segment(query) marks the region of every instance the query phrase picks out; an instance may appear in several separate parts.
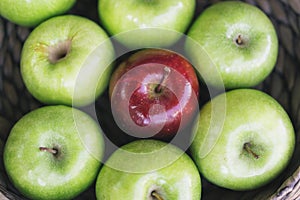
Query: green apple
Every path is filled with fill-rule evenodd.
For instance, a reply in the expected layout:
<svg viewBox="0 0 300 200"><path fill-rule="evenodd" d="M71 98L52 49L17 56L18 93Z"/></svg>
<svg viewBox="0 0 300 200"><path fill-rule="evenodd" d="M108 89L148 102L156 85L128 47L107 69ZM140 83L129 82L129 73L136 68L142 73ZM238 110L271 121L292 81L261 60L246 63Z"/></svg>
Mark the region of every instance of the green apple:
<svg viewBox="0 0 300 200"><path fill-rule="evenodd" d="M189 38L186 43L186 51L189 57L192 61L206 83L211 86L218 87L224 87L228 89L250 87L257 85L265 79L271 72L276 64L278 52L278 40L275 28L269 18L258 8L252 5L243 2L235 1L226 1L214 4L203 11L195 20L187 34ZM221 76L223 82L215 81L217 76ZM211 59L211 62L207 63L206 59Z"/></svg>
<svg viewBox="0 0 300 200"><path fill-rule="evenodd" d="M117 40L126 46L130 48L157 47L161 47L170 46L180 39L184 32L185 33L193 18L196 3L195 0L121 0L123 1L115 0L98 0L98 11L100 20L103 25L110 34L116 37Z"/></svg>
<svg viewBox="0 0 300 200"><path fill-rule="evenodd" d="M95 121L87 114L77 109L62 105L52 105L39 108L30 112L24 116L14 125L6 142L4 149L4 163L6 171L12 183L22 194L31 199L70 199L75 197L85 190L96 180L101 164L101 160L104 153L104 142L101 129Z"/></svg>
<svg viewBox="0 0 300 200"><path fill-rule="evenodd" d="M124 145L113 153L102 168L98 176L96 183L96 197L100 200L108 199L137 200L145 199L150 200L174 199L183 200L199 200L201 197L201 181L199 173L196 166L190 157L180 149L170 144L157 140L147 139L142 139Z"/></svg>
<svg viewBox="0 0 300 200"><path fill-rule="evenodd" d="M6 0L0 0L0 15L14 23L23 26L29 27L33 27L50 18L54 16L60 15L66 12L74 6L76 0L50 0L52 1L44 0L35 1L21 0L16 1Z"/></svg>
<svg viewBox="0 0 300 200"><path fill-rule="evenodd" d="M25 84L30 93L37 99L46 104L59 104L79 106L84 106L91 103L105 90L108 85L110 74L112 70L114 57L114 49L111 41L104 30L97 24L89 19L73 15L64 15L62 16L54 17L42 23L34 29L26 40L23 47L21 57L21 74Z"/></svg>
<svg viewBox="0 0 300 200"><path fill-rule="evenodd" d="M209 181L219 186L234 190L248 190L260 187L270 182L282 172L289 162L293 153L295 144L295 135L292 123L288 115L280 104L273 98L267 94L261 91L253 89L237 89L229 92L220 94L207 103L201 110L195 137L190 147L192 157L197 165L201 174ZM225 109L217 111L220 113L225 113L225 117L222 123L215 122L211 118L213 106L219 106L219 104L224 104L224 97L226 101Z"/></svg>

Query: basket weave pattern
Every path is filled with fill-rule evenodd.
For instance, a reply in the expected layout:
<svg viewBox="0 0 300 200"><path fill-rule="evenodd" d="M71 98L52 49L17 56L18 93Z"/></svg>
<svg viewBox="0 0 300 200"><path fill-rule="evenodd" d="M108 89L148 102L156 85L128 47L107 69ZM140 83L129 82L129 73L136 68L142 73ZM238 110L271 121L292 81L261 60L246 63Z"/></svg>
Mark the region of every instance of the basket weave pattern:
<svg viewBox="0 0 300 200"><path fill-rule="evenodd" d="M281 200L285 199L292 200L300 199L300 136L300 31L300 0L244 0L247 2L255 5L263 10L271 19L274 24L278 34L280 45L279 54L276 67L272 74L261 84L257 88L269 94L279 101L291 117L297 135L296 148L294 155L288 167L276 180L264 187L253 191L243 192L235 192L219 188L203 180L203 199L250 199L272 199ZM15 25L0 17L0 138L5 141L12 125L26 113L42 105L32 97L26 89L21 78L19 66L21 49L23 43L32 29L22 27ZM69 13L76 14L87 17L99 23L96 8L98 3L94 0L86 0L84 1L78 1ZM3 166L0 166L0 199L24 199L13 187L8 181L4 171ZM196 13L195 17L210 4L220 0L198 0ZM79 199L95 199L93 187L77 198Z"/></svg>

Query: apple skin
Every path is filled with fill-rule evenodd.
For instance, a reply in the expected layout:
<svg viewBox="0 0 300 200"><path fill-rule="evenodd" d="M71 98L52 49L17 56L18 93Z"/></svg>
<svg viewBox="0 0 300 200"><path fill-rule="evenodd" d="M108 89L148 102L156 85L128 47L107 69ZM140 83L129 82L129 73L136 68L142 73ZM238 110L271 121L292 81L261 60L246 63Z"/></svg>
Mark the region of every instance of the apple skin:
<svg viewBox="0 0 300 200"><path fill-rule="evenodd" d="M99 18L104 28L122 44L129 48L160 47L164 47L169 46L178 41L181 36L185 33L193 18L196 4L196 0L125 0L121 1L117 0L98 0L98 8Z"/></svg>
<svg viewBox="0 0 300 200"><path fill-rule="evenodd" d="M96 196L98 200L107 199L140 200L139 199L155 200L155 198L151 196L152 191L156 191L162 199L195 200L199 200L201 197L201 179L197 168L191 158L180 149L173 145L157 140L151 140L138 140L127 144L115 151L103 166L98 176L96 183ZM129 158L131 162L127 162Z"/></svg>
<svg viewBox="0 0 300 200"><path fill-rule="evenodd" d="M109 85L109 94L113 116L118 125L123 131L136 137L152 137L163 139L170 139L177 133L181 131L189 125L193 120L198 110L199 85L197 76L192 65L182 56L172 51L160 49L144 49L135 53L121 63L113 73ZM161 91L156 93L157 88L166 74L165 67L171 70L166 78Z"/></svg>
<svg viewBox="0 0 300 200"><path fill-rule="evenodd" d="M105 31L97 24L89 19L74 15L64 15L62 16L54 17L42 23L34 29L26 40L23 47L21 55L21 74L27 88L32 95L41 102L47 104L58 104L78 106L84 106L94 102L97 97L107 88L109 80L113 67L112 63L114 59L114 49Z"/></svg>
<svg viewBox="0 0 300 200"><path fill-rule="evenodd" d="M201 110L196 134L190 148L192 157L198 167L200 172L206 179L215 184L222 187L234 190L251 190L262 186L270 182L282 172L289 162L293 153L295 145L295 135L292 123L288 115L277 101L267 94L261 91L253 89L237 89L219 95L206 104ZM226 103L225 110L219 110L218 112L225 112L224 122L220 123L211 120L212 105L224 104L223 98L226 98ZM247 149L246 143L250 144ZM215 131L220 129L220 133ZM214 141L212 144L208 141Z"/></svg>
<svg viewBox="0 0 300 200"><path fill-rule="evenodd" d="M53 1L43 0L38 1L18 0L17 3L10 0L0 0L0 15L12 22L19 25L27 27L32 27L36 26L42 22L52 17L63 14L73 7L76 1L77 0L51 0Z"/></svg>
<svg viewBox="0 0 300 200"><path fill-rule="evenodd" d="M4 165L9 178L15 187L25 196L31 199L72 199L89 187L96 179L101 165L101 160L104 153L104 141L102 136L102 132L97 123L88 115L77 109L61 105L49 106L42 107L30 112L21 118L13 127L5 144L4 151ZM53 148L59 149L57 155L39 149L40 147Z"/></svg>
<svg viewBox="0 0 300 200"><path fill-rule="evenodd" d="M214 87L224 87L230 89L242 88L255 86L264 80L271 72L276 64L278 52L278 40L275 28L269 18L258 8L252 5L243 2L235 1L227 1L214 4L206 9L196 18L187 34L188 38L185 48L188 56L207 84ZM243 44L238 45L236 41L240 34ZM223 81L216 81L220 75ZM207 63L206 59L212 59Z"/></svg>

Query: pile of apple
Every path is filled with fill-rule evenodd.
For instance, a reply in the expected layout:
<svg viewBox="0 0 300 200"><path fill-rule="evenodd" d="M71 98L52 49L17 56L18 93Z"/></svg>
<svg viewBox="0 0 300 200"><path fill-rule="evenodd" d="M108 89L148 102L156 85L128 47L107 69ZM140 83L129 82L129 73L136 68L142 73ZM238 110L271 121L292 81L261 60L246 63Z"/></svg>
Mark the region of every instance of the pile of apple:
<svg viewBox="0 0 300 200"><path fill-rule="evenodd" d="M97 199L135 200L200 200L202 191L201 176L216 185L228 189L241 191L254 189L269 183L283 171L291 159L295 144L295 136L293 126L286 112L278 102L267 94L254 88L271 73L276 63L278 51L278 41L275 29L267 16L256 7L239 1L228 1L215 4L207 8L194 20L196 0L99 0L98 7L101 26L89 19L79 16L63 14L73 6L76 0L30 1L23 0L11 6L11 0L0 0L0 14L16 24L34 27L23 46L20 64L21 75L28 90L43 106L24 115L13 127L6 142L3 156L5 168L11 182L24 196L33 199L73 199L93 185ZM104 159L109 131L105 134L95 119L95 102L107 90L115 122L121 130L136 140L115 149L108 159ZM210 99L200 108L202 84L208 88ZM186 139L189 141L180 146L176 145ZM32 12L22 12L28 8ZM87 107L93 111L86 112Z"/></svg>

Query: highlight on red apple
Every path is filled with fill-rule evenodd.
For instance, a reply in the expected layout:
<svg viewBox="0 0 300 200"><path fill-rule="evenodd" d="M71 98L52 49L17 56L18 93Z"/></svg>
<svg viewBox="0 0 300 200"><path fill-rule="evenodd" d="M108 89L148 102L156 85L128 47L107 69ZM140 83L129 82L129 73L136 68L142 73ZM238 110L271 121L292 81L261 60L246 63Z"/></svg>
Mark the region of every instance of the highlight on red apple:
<svg viewBox="0 0 300 200"><path fill-rule="evenodd" d="M109 94L111 102L111 106L114 118L121 129L128 134L140 138L148 138L150 137L164 139L174 137L176 133L181 131L189 125L193 120L198 110L199 83L196 73L190 62L179 54L169 50L148 48L138 51L122 62L113 73L109 85Z"/></svg>

